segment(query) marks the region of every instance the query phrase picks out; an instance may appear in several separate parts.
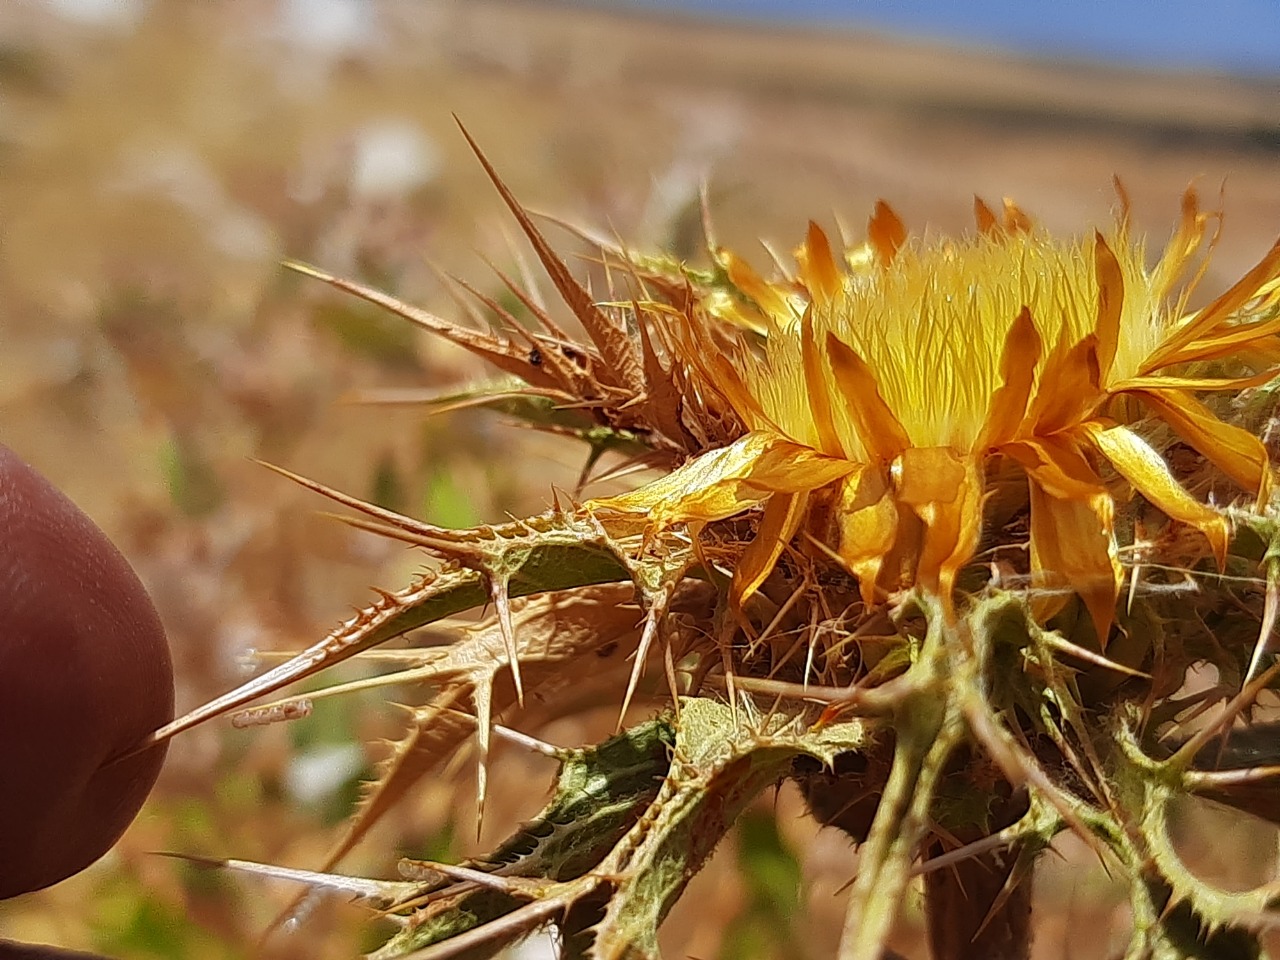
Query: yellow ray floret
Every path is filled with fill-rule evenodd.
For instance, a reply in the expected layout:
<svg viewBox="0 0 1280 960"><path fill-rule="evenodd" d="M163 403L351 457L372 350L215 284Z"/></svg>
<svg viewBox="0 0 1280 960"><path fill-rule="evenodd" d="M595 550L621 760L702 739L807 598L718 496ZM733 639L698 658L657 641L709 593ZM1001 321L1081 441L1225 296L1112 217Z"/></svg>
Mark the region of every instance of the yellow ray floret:
<svg viewBox="0 0 1280 960"><path fill-rule="evenodd" d="M724 398L748 432L730 447L699 454L673 473L630 494L588 503L608 523L656 528L723 519L764 504L758 531L735 574L734 595L740 603L764 581L788 541L805 531L858 578L865 603L914 583L951 603L957 575L978 548L988 473L997 459L1020 467L1029 487L1032 579L1040 586L1080 594L1105 641L1121 578L1114 528L1115 501L1099 470L1103 461L1168 517L1199 529L1221 561L1229 535L1223 515L1186 493L1157 452L1133 428L1137 409L1158 419L1261 503L1270 496L1271 470L1259 439L1220 420L1194 395L1197 390L1234 389L1272 377L1280 346L1280 242L1235 285L1197 312L1186 312L1190 284L1178 285L1205 242L1207 217L1188 190L1177 230L1154 268L1145 267L1143 246L1129 239L1126 217L1105 235L1063 241L1045 234L1010 202L1001 218L978 200L979 233L965 238L911 237L888 205L878 203L865 242L838 262L824 233L811 223L794 276L766 281L738 256L721 250L719 263L742 298L726 315L723 288L692 299L683 314L659 313L641 319L663 326L692 382ZM1256 363L1248 375L1219 376L1205 364L1230 358ZM738 327L737 339L711 335L713 323Z"/></svg>

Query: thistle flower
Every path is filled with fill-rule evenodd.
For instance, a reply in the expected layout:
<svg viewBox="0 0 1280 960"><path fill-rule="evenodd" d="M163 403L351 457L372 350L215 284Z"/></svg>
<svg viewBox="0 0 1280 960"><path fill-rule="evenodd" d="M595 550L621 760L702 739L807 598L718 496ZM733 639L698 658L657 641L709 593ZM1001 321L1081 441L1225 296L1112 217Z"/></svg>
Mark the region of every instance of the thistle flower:
<svg viewBox="0 0 1280 960"><path fill-rule="evenodd" d="M294 267L411 320L520 378L437 399L441 410L482 403L592 445L584 478L602 450L619 450L663 474L635 490L494 527L448 531L293 477L361 514L351 524L416 545L442 563L406 588L380 596L323 640L155 733L152 744L354 656L391 672L325 689L323 696L380 684L429 688L319 874L288 873L313 889L353 892L408 921L375 957L486 955L548 921L559 926L568 958L657 960L657 926L747 802L782 778L797 782L815 818L861 843L840 960L878 958L921 856L934 956L1028 956L1031 864L1058 831L1072 827L1129 875L1133 956L1182 956L1180 944L1228 939L1271 920L1272 890L1230 895L1190 875L1169 845L1166 817L1177 798L1202 792L1274 817L1275 803L1244 794L1280 768L1196 769L1209 745L1280 672L1279 663L1248 679L1280 610L1280 528L1270 504L1271 464L1254 432L1222 419L1197 395L1271 381L1280 366L1280 245L1204 308L1188 307L1214 241L1194 191L1186 192L1175 232L1153 267L1129 229L1127 202L1109 231L1070 241L1051 237L1008 200L999 216L979 200L973 236L912 236L887 204L876 205L864 242L840 254L812 223L791 268L766 279L734 253L716 248L710 273L604 244L607 298L580 283L477 149L477 153L586 337L572 337L535 297L508 281L533 324L478 294L500 329L481 333L310 267ZM392 882L328 874L392 805L466 743L475 741L482 808L494 719L536 730L559 717L640 694L663 713L594 748L538 747L562 762L555 791L544 813L493 853L460 867L409 863L417 879ZM1134 642L1106 644L1121 582L1120 541L1138 520L1126 487L1191 534L1157 556L1201 577L1201 590L1134 589L1120 622ZM1234 484L1255 515L1206 502L1160 454L1166 435L1176 436ZM489 602L495 612L450 645L369 653L386 640ZM964 578L986 544L1018 556L1033 588ZM1076 593L1090 615L1098 644L1078 644L1051 616ZM1178 695L1187 670L1210 661L1224 686L1190 701ZM1170 752L1179 718L1232 696L1217 718ZM287 697L240 714L244 722L300 715L303 698ZM674 701L638 682L662 663ZM1207 556L1241 567L1221 579L1201 568ZM630 275L629 297L614 289L618 270ZM277 867L227 862L270 877Z"/></svg>
<svg viewBox="0 0 1280 960"><path fill-rule="evenodd" d="M717 290L700 293L678 314L651 312L700 389L723 398L747 431L728 447L698 454L674 472L629 494L593 501L587 509L645 516L650 529L718 521L764 504L759 530L734 574L734 597L740 603L759 587L797 531L856 576L867 605L915 584L951 603L957 575L978 549L991 473L1012 463L1025 476L1029 491L1031 574L1036 586L1070 589L1081 595L1104 643L1122 576L1115 534L1115 493L1102 472L1104 462L1167 516L1200 530L1221 563L1227 550L1227 520L1189 495L1132 421L1139 409L1163 422L1261 504L1272 484L1266 451L1258 438L1217 418L1192 392L1235 389L1273 377L1280 344L1280 244L1209 305L1190 313L1186 303L1199 275L1178 286L1205 239L1208 218L1188 189L1178 227L1153 269L1144 267L1144 247L1129 236L1127 209L1107 236L1065 241L1049 236L1009 201L1002 220L977 199L978 233L967 237L910 236L893 210L881 201L869 221L866 242L847 251L841 265L822 229L811 222L794 275L766 281L735 253L718 251L720 266L743 298L728 300ZM1235 356L1257 359L1260 371L1235 377L1198 372L1198 363ZM710 329L719 319L741 331L727 340Z"/></svg>

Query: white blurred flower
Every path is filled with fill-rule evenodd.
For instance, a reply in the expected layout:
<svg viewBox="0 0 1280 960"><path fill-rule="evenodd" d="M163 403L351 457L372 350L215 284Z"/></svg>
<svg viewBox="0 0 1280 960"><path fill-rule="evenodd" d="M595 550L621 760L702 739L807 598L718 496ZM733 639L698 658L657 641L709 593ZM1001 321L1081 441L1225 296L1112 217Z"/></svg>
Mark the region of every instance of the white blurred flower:
<svg viewBox="0 0 1280 960"><path fill-rule="evenodd" d="M290 797L300 803L310 805L324 801L338 791L364 768L365 760L362 748L354 743L318 746L293 756L284 773L284 786Z"/></svg>
<svg viewBox="0 0 1280 960"><path fill-rule="evenodd" d="M98 26L124 28L131 28L146 14L147 0L44 0L45 5L56 14L68 20L90 26Z"/></svg>
<svg viewBox="0 0 1280 960"><path fill-rule="evenodd" d="M352 193L366 198L385 199L403 195L432 181L440 172L442 160L439 148L419 127L407 120L391 118L370 123L354 133L351 178Z"/></svg>

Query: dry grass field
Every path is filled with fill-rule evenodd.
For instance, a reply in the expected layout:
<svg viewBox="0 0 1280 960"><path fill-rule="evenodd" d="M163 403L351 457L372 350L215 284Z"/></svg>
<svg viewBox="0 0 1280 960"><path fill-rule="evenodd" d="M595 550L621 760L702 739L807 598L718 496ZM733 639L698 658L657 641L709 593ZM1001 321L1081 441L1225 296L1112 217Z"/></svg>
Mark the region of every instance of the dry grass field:
<svg viewBox="0 0 1280 960"><path fill-rule="evenodd" d="M572 490L584 452L471 411L426 419L419 409L347 402L378 388L457 388L485 374L472 360L278 267L286 256L371 282L449 317L466 316L442 274L456 274L496 297L502 288L485 261L519 276L528 255L450 115L460 118L525 205L639 246L702 256L698 185L707 179L718 240L766 259L757 239L787 252L811 219L859 227L877 198L887 198L914 228L964 229L974 196L1012 197L1054 231L1077 232L1109 220L1117 174L1132 195L1135 224L1161 244L1189 181L1223 206L1225 226L1204 289L1240 275L1280 233L1280 82L1050 62L837 31L809 32L624 15L526 0L384 0L344 23L345 4L156 0L134 24L80 25L21 1L0 8L0 438L51 477L115 539L149 586L171 635L182 711L240 681L251 652L302 647L368 597L369 584L400 586L419 562L412 554L314 516L325 505L248 461L256 456L445 526L543 510L553 485ZM153 800L114 854L58 888L0 905L2 934L133 958L241 958L290 891L152 856L157 849L312 867L322 859L391 716L377 698L333 703L299 724L238 731L218 722L178 739ZM832 956L854 861L843 838L815 830L786 790L746 830L721 852L670 920L666 946L671 957ZM1126 920L1099 865L1068 843L1040 883L1038 959L1107 957ZM389 820L345 864L352 872L391 875L397 853L462 857L477 847L468 789L436 782ZM1215 811L1186 835L1208 872L1241 882L1273 866L1274 834ZM271 956L344 957L378 942L362 912L334 904L270 945ZM551 775L546 760L503 755L481 845L536 809ZM906 916L898 940L904 954L923 956L917 920ZM587 252L568 232L552 231L566 252ZM722 947L727 926L751 935Z"/></svg>

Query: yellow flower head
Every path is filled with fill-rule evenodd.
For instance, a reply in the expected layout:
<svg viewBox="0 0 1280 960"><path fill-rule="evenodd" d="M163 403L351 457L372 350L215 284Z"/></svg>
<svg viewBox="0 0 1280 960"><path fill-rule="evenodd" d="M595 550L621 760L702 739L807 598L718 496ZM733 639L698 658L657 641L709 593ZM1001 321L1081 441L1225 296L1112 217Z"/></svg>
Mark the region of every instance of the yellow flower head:
<svg viewBox="0 0 1280 960"><path fill-rule="evenodd" d="M1223 515L1185 492L1156 451L1132 429L1130 396L1261 502L1269 496L1270 470L1263 445L1248 432L1222 422L1192 394L1269 379L1280 350L1280 242L1236 284L1199 311L1186 312L1190 284L1179 284L1205 240L1207 217L1188 190L1177 229L1154 269L1145 268L1143 246L1129 239L1125 215L1108 234L1064 241L1043 233L1011 202L1000 218L978 200L975 236L911 238L889 206L878 204L865 241L838 261L821 229L811 224L793 276L767 281L729 251L719 251L720 265L740 297L712 289L694 296L680 316L656 315L700 391L723 397L747 431L729 446L696 456L678 470L632 493L589 503L594 511L644 516L650 528L717 521L764 504L758 531L735 572L734 595L739 603L759 587L792 537L803 531L856 577L865 603L914 583L951 602L956 576L977 550L989 476L1009 464L1025 475L1029 488L1031 572L1038 586L1072 589L1083 598L1104 641L1120 583L1112 495L1099 471L1104 461L1166 515L1201 530L1218 558L1225 556L1228 531ZM1250 361L1259 371L1248 377L1215 376L1203 363L1231 357ZM723 320L737 331L726 340Z"/></svg>

